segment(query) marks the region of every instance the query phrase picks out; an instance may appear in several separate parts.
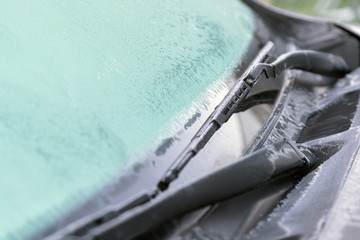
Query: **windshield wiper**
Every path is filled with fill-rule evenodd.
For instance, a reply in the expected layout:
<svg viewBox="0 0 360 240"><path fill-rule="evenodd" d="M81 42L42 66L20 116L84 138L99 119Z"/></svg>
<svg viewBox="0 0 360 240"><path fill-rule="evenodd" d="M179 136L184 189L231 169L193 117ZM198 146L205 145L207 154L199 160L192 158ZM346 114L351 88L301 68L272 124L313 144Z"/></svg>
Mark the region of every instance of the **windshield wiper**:
<svg viewBox="0 0 360 240"><path fill-rule="evenodd" d="M193 138L184 150L170 167L157 185L160 191L166 190L171 182L175 180L186 165L206 144L213 135L231 116L235 112L239 109L239 107L250 91L255 85L263 72L267 78L274 78L287 69L298 69L333 77L341 77L350 71L350 70L343 58L332 54L308 50L301 50L288 53L282 55L275 61L271 64L263 63L268 57L268 53L273 48L273 42L268 42L259 55L261 61L248 73L244 75L241 79L230 91L223 100L217 107Z"/></svg>
<svg viewBox="0 0 360 240"><path fill-rule="evenodd" d="M265 147L241 159L211 173L189 184L184 185L173 191L169 191L168 194L163 194L153 201L147 204L143 205L116 218L111 218L117 212L109 212L101 218L98 218L90 225L83 226L68 234L59 239L94 239L100 240L113 239L131 239L140 235L148 230L152 229L166 220L180 215L227 199L246 192L276 179L283 178L300 171L304 174L315 165L318 164L318 159L309 149L296 146L293 142L287 141L283 141ZM55 237L49 239L58 239Z"/></svg>
<svg viewBox="0 0 360 240"><path fill-rule="evenodd" d="M269 60L269 56L274 44L269 41L262 49L250 66L250 68L232 88L195 135L185 149L176 159L155 187L148 191L141 193L133 198L127 203L109 210L108 209L94 215L90 216L78 223L71 224L68 229L64 229L60 231L59 235L54 235L47 239L70 239L65 236L84 236L93 231L92 236L97 235L95 229L100 228L105 223L116 221L98 232L105 232L113 227L118 227L120 223L115 218L129 210L149 202L167 189L170 183L175 180L186 165L206 144L216 131L235 113L244 110L241 106L250 91L255 85L263 73L268 78L274 78L286 69L298 69L337 78L342 76L351 71L342 57L331 54L315 51L305 50L295 51L281 55L277 60L270 64L265 62ZM288 153L292 151L297 154L289 154L296 157L285 158L289 161L279 161L280 165L273 169L282 169L257 179L263 182L281 173L288 173L294 170L298 170L305 165L309 167L311 161L291 143L283 143L279 147L289 146ZM262 161L258 160L254 161L254 156L258 156L270 149L265 149L253 154L246 162L252 166L265 171L270 169L266 162L276 163L277 160L262 158ZM209 204L234 194L238 194L247 189L251 189L255 185L243 178L245 182L244 188L233 192L231 190L222 192L218 199L209 198L201 204ZM213 186L214 179L221 180L217 177L218 171L204 178L207 180L202 180L202 186L206 189L206 185ZM247 171L245 165L239 163L243 161L243 160L236 162L243 167L237 168L237 175L247 176ZM221 176L227 181L232 181L230 177L226 180L231 174L225 171ZM269 95L274 93L268 93L262 96L264 102L268 101ZM179 191L175 196L179 196L184 193ZM128 221L121 221L127 226ZM196 195L198 197L201 187ZM229 169L226 171L233 171Z"/></svg>

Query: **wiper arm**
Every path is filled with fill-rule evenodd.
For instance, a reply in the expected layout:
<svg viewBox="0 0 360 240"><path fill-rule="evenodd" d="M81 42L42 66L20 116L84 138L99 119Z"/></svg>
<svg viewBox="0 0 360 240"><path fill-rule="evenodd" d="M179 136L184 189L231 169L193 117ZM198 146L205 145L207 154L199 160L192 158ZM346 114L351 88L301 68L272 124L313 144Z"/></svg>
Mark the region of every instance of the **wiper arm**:
<svg viewBox="0 0 360 240"><path fill-rule="evenodd" d="M213 135L231 116L235 112L237 112L238 107L244 100L250 91L255 85L263 72L267 78L274 78L287 69L298 69L321 74L333 77L341 77L350 71L348 66L342 57L332 54L308 50L301 50L288 53L282 55L275 61L271 64L261 63L268 58L268 54L273 46L273 42L268 42L260 53L258 58L264 59L254 67L251 71L244 75L241 79L230 91L223 100L217 107L193 138L182 153L180 154L159 182L157 186L159 190L163 191L167 189L170 183L175 180L186 165L206 144Z"/></svg>
<svg viewBox="0 0 360 240"><path fill-rule="evenodd" d="M183 186L167 194L161 194L154 202L150 202L111 220L106 221L106 218L99 219L100 224L81 228L69 235L81 239L95 239L99 240L112 239L132 239L153 228L160 224L164 221L180 215L227 199L246 192L279 178L283 178L300 171L306 172L318 163L318 159L310 150L303 148L299 148L293 143L289 141L283 141L265 147L249 155L191 183ZM107 224L101 224L103 220ZM71 238L60 238L65 240Z"/></svg>
<svg viewBox="0 0 360 240"><path fill-rule="evenodd" d="M163 191L167 189L170 183L177 178L179 174L186 165L206 144L213 135L221 126L224 123L229 119L237 107L244 99L248 94L253 86L255 85L258 78L253 80L251 85L246 82L247 76L251 76L251 70L244 74L246 75L241 77L239 81L234 85L222 101L215 109L214 111L198 131L184 150L173 163L159 182L157 186L159 190ZM269 59L269 55L274 45L272 42L268 42L261 50L251 65L254 66L257 64L265 62Z"/></svg>

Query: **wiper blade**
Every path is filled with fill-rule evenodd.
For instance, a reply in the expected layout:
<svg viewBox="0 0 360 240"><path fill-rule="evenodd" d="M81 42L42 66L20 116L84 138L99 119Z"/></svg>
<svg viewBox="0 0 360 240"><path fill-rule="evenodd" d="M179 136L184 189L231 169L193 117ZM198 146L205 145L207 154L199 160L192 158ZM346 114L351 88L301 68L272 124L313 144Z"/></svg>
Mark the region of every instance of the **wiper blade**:
<svg viewBox="0 0 360 240"><path fill-rule="evenodd" d="M341 77L350 71L348 66L342 57L332 54L308 50L301 50L288 53L282 55L271 64L262 62L268 58L268 55L273 46L273 42L268 42L260 53L258 58L264 60L259 63L249 72L244 75L241 79L230 91L223 100L217 107L193 138L184 150L178 157L159 182L157 186L161 192L166 190L172 181L174 181L185 166L206 144L216 131L235 113L250 91L255 85L263 72L267 78L274 78L287 69L298 69L333 77Z"/></svg>
<svg viewBox="0 0 360 240"><path fill-rule="evenodd" d="M253 69L249 69L231 89L219 105L215 109L206 121L191 140L190 142L180 155L179 155L159 182L157 186L161 192L162 191L166 190L171 182L177 178L179 174L186 165L206 144L213 135L232 115L237 107L245 98L256 83L258 79L253 79L251 84L247 83L246 80L252 73ZM261 50L257 56L252 62L251 66L257 66L257 64L266 62L269 59L270 53L274 46L273 42L268 42Z"/></svg>

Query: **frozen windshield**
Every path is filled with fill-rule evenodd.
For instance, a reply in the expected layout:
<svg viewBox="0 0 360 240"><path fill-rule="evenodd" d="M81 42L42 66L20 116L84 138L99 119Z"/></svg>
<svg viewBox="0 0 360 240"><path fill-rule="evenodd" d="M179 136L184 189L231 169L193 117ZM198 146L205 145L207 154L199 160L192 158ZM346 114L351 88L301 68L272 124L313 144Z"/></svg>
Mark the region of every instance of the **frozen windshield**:
<svg viewBox="0 0 360 240"><path fill-rule="evenodd" d="M153 148L162 133L174 130L186 121L179 115L185 112L210 89L216 87L241 59L251 41L253 29L253 18L251 12L238 0L181 0L144 0L46 1L2 0L0 10L0 190L1 201L0 210L0 239L25 239L80 204L122 171L130 159L140 158L147 150Z"/></svg>

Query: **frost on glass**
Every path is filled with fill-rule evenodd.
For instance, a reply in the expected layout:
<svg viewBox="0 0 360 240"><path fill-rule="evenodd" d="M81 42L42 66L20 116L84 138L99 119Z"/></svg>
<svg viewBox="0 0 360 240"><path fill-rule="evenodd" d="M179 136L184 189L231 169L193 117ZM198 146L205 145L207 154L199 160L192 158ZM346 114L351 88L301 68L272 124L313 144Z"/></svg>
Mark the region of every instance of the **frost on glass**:
<svg viewBox="0 0 360 240"><path fill-rule="evenodd" d="M77 0L47 1L1 0L0 15L0 164L0 239L20 239L29 236L79 204L119 173L132 155L140 155L153 144L153 140L169 121L188 108L201 93L233 67L244 53L251 39L253 19L248 9L236 0L184 0L180 1L172 0L119 0L93 1Z"/></svg>

